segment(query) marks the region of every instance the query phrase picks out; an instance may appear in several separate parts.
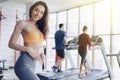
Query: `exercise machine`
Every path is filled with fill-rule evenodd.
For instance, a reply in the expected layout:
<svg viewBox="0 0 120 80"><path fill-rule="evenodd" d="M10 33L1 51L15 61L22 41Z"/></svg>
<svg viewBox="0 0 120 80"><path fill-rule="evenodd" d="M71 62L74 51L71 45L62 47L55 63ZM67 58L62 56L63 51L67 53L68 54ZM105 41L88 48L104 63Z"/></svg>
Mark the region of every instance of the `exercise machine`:
<svg viewBox="0 0 120 80"><path fill-rule="evenodd" d="M1 66L0 68L0 80L2 80L3 76L3 72Z"/></svg>
<svg viewBox="0 0 120 80"><path fill-rule="evenodd" d="M120 50L119 53L115 54L107 54L107 56L114 57L114 55L117 59L117 61L120 68Z"/></svg>
<svg viewBox="0 0 120 80"><path fill-rule="evenodd" d="M98 36L93 36L91 39L93 42L94 40L95 46L91 46L90 45L89 50L95 50L100 49L104 59L106 66L107 70L106 71L99 69L95 69L91 67L90 68L90 64L89 60L87 60L88 66L91 71L89 74L84 77L80 78L78 76L79 72L79 68L76 68L72 58L71 56L72 54L71 55L70 50L76 50L78 49L77 40L78 42L77 38L75 38L68 42L68 47L66 49L66 59L67 57L70 62L71 66L71 68L69 69L64 70L62 73L58 73L48 72L40 73L37 75L41 78L39 79L43 78L45 78L41 80L102 80L106 78L114 79L113 78L113 74L109 63L108 62L106 55L106 53L105 48L103 43L102 38L101 38Z"/></svg>

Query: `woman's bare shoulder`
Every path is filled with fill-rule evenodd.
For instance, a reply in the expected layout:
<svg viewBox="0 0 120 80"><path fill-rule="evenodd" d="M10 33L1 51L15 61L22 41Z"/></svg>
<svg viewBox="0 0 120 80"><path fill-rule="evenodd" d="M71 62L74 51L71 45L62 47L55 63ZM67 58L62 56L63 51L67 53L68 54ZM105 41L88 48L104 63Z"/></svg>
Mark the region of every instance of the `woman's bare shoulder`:
<svg viewBox="0 0 120 80"><path fill-rule="evenodd" d="M21 20L17 22L17 24L24 25L28 24L27 23L27 20Z"/></svg>
<svg viewBox="0 0 120 80"><path fill-rule="evenodd" d="M16 27L23 28L27 26L28 25L29 25L27 21L28 20L21 20L16 23Z"/></svg>

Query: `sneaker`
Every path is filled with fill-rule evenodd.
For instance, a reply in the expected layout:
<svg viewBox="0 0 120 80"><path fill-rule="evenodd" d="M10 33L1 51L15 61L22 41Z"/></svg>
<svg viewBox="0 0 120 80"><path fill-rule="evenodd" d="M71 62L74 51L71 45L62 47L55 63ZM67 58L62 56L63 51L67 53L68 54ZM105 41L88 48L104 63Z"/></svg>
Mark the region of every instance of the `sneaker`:
<svg viewBox="0 0 120 80"><path fill-rule="evenodd" d="M59 73L64 72L62 70L58 69L57 73Z"/></svg>
<svg viewBox="0 0 120 80"><path fill-rule="evenodd" d="M85 75L87 75L91 72L89 70L85 72Z"/></svg>
<svg viewBox="0 0 120 80"><path fill-rule="evenodd" d="M80 78L81 78L86 76L82 73L80 74L78 74L79 79Z"/></svg>
<svg viewBox="0 0 120 80"><path fill-rule="evenodd" d="M57 67L55 66L53 66L51 67L54 73L58 72L57 71Z"/></svg>
<svg viewBox="0 0 120 80"><path fill-rule="evenodd" d="M1 76L0 74L0 80L2 80L3 76L4 75Z"/></svg>

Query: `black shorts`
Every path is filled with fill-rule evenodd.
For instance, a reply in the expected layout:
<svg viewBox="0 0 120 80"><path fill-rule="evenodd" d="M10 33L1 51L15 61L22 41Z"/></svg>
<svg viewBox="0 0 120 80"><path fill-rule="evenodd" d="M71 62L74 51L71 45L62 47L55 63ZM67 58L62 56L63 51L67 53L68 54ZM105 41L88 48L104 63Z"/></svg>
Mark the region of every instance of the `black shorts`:
<svg viewBox="0 0 120 80"><path fill-rule="evenodd" d="M64 49L59 49L61 50L56 50L57 54L60 58L64 58L65 54Z"/></svg>

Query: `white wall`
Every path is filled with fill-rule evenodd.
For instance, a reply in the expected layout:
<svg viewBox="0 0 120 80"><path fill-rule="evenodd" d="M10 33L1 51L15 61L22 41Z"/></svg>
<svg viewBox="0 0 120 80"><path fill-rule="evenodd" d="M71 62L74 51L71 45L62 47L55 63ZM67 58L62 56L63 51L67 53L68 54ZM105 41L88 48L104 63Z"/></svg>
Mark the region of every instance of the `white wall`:
<svg viewBox="0 0 120 80"><path fill-rule="evenodd" d="M9 48L8 46L8 42L11 35L13 31L14 27L16 23L16 12L18 9L18 15L19 19L24 19L25 17L25 6L24 4L14 3L6 3L8 4L4 3L0 3L0 7L2 8L2 13L6 18L7 16L7 19L3 19L1 23L1 35L0 50L0 59L5 59L7 60L5 64L5 66L6 68L11 67L15 66L14 65L14 50ZM21 38L19 38L18 43L22 44ZM2 63L0 63L0 66L2 66ZM15 53L19 53L18 51ZM19 56L19 54L16 55Z"/></svg>

